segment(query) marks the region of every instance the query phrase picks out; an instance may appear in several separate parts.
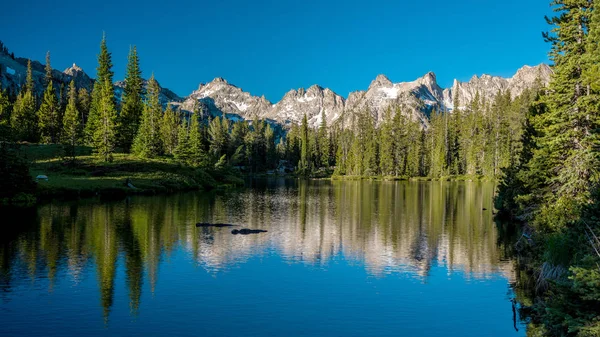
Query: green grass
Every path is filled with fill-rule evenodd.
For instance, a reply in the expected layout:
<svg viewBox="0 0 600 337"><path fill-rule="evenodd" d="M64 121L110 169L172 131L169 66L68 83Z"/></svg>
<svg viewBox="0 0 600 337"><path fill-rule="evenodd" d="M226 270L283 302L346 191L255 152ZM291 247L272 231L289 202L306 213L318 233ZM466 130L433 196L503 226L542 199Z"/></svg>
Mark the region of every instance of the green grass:
<svg viewBox="0 0 600 337"><path fill-rule="evenodd" d="M166 157L155 159L141 159L128 154L115 154L113 162L104 162L92 155L90 148L80 147L77 153L86 154L77 156L75 164L62 157L62 150L60 145L25 145L21 148L31 162L30 173L34 178L38 175L48 175L48 181L38 181L37 195L42 198L59 196L68 197L81 197L99 195L110 196L119 196L131 194L151 194L190 190L218 188L243 184L242 180L229 171L208 172L204 170L183 165L171 158ZM127 182L131 183L135 188L127 187Z"/></svg>

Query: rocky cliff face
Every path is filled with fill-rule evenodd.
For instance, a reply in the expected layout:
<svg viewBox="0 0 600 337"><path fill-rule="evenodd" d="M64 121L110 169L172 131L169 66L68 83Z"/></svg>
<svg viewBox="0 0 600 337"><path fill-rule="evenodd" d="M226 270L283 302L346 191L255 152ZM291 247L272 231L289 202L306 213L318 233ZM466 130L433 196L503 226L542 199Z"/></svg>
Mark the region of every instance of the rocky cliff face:
<svg viewBox="0 0 600 337"><path fill-rule="evenodd" d="M228 115L231 119L252 119L256 117L263 117L267 111L271 108L272 104L264 97L253 96L249 93L229 83L225 80L221 78L216 78L207 84L201 83L197 90L193 91L183 102L180 106L183 110L192 111L195 105L205 113L213 116L217 116L223 113Z"/></svg>
<svg viewBox="0 0 600 337"><path fill-rule="evenodd" d="M307 89L289 90L278 103L272 104L263 97L256 97L229 83L225 79L218 78L207 84L201 84L199 88L186 98L180 107L191 112L195 103L207 114L215 116L224 113L230 118L251 119L256 117L269 119L284 125L300 123L305 113L311 127L318 127L321 123L322 112L325 111L328 125L341 122L346 127L351 125L354 113L368 109L377 123L382 122L387 108L392 108L392 115L396 111L395 107L399 107L402 113L426 125L429 113L434 110L452 110L454 106L454 94L457 93L461 106L471 101L477 93L486 100L492 100L499 91L509 90L514 98L539 80L543 85L549 81L552 70L545 64L533 67L526 66L518 70L512 78L505 78L487 75L475 76L468 82L454 81L452 88L444 89L437 84L436 75L430 72L412 82L393 83L384 75L378 75L371 83L366 91L357 91L350 93L347 100L329 89L314 85Z"/></svg>
<svg viewBox="0 0 600 337"><path fill-rule="evenodd" d="M284 124L297 123L301 123L305 113L310 126L316 127L322 124L322 113L325 112L326 122L330 125L334 121L341 117L345 106L345 99L329 89L324 89L316 84L306 90L303 88L289 91L279 102L271 107L264 115L267 118L275 120Z"/></svg>
<svg viewBox="0 0 600 337"><path fill-rule="evenodd" d="M20 87L25 83L26 77L28 60L24 58L13 58L6 54L0 54L0 84L3 89L7 89L13 92L18 92ZM79 67L75 63L73 66L61 71L53 69L52 74L54 84L57 89L63 84L67 86L73 78L78 89L82 87L90 90L93 84L93 80ZM45 72L44 65L37 61L32 61L32 72L34 83L36 93L41 94L45 89L44 84Z"/></svg>
<svg viewBox="0 0 600 337"><path fill-rule="evenodd" d="M446 108L450 110L454 107L454 99L456 94L458 94L459 108L464 106L473 100L477 93L483 98L488 101L493 99L499 91L503 91L510 90L512 98L520 95L525 89L533 86L538 78L542 84L547 84L553 71L548 65L541 64L535 67L525 66L518 70L516 74L510 78L495 77L488 75L483 75L480 77L474 76L467 82L460 82L455 80L452 88L444 90L443 95Z"/></svg>

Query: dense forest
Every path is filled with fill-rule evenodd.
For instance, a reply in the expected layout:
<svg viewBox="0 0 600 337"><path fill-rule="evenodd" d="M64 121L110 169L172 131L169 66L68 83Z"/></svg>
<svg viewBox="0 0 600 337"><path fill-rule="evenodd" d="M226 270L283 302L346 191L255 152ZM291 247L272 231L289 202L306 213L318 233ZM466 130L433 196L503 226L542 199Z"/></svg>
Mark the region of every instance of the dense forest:
<svg viewBox="0 0 600 337"><path fill-rule="evenodd" d="M68 86L53 83L50 55L46 57L46 90L42 93L35 92L30 63L25 82L17 96L4 92L0 93L0 123L12 140L49 144L63 144L65 157L75 163L77 146L91 146L100 161L111 162L114 152L134 154L140 158L170 157L191 167L234 167L248 173L275 171L306 176L369 177L378 176L397 179L420 177L438 178L451 177L487 178L494 179L500 176L502 169L516 164L521 152L521 137L527 112L542 85L528 89L519 97L511 97L509 92L498 92L492 101L484 101L479 95L462 107L455 97L455 108L450 111L432 111L426 124L411 117L415 107L395 106L388 108L383 121L378 123L369 110L347 112L352 116L338 120L352 120L350 126L337 121L334 125L327 125L324 111L321 124L317 129L309 128L306 119L299 125L292 125L286 133L265 120L233 121L221 116L211 116L200 108L200 103L189 112L170 105L163 106L159 100L160 88L153 75L145 85L139 65L139 59L135 46L130 50L122 100L116 101L113 84L112 59L104 37L98 58L97 77L91 93L84 88L76 88L72 81Z"/></svg>
<svg viewBox="0 0 600 337"><path fill-rule="evenodd" d="M521 157L507 168L496 199L497 206L507 217L520 222L523 235L517 246L522 271L521 282L529 285L534 302L524 301L522 310L531 320L528 331L529 336L600 336L600 241L598 237L600 230L599 212L600 128L600 13L597 9L600 1L559 0L551 2L557 15L546 20L553 28L543 36L551 45L550 57L553 62L554 74L548 87L540 93L526 115Z"/></svg>

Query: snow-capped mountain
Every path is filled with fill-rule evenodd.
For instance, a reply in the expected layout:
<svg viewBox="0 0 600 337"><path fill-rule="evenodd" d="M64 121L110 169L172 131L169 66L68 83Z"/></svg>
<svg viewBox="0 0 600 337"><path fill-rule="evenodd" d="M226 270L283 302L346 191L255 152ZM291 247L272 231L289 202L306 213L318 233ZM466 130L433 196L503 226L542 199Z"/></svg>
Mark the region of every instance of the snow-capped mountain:
<svg viewBox="0 0 600 337"><path fill-rule="evenodd" d="M214 116L224 113L231 118L252 119L256 117L269 119L284 125L292 123L300 123L305 113L311 127L318 127L321 123L322 112L324 111L329 125L338 122L350 127L355 112L368 110L377 123L382 122L387 107L400 107L401 112L427 125L427 117L432 110L452 110L454 106L454 93L458 93L458 97L461 105L470 102L478 91L482 98L488 101L492 100L499 91L509 90L514 98L526 89L533 86L537 79L543 84L548 83L552 70L545 63L534 67L524 66L511 78L505 78L487 75L475 76L468 82L462 82L455 80L452 88L444 89L437 84L436 75L430 71L422 77L410 82L393 83L384 75L378 75L371 83L366 91L351 92L346 99L329 89L314 85L307 89L302 88L288 91L279 102L273 104L263 97L254 96L218 77L207 84L201 84L199 88L186 98L181 105L182 109L191 111L196 103L205 112Z"/></svg>
<svg viewBox="0 0 600 337"><path fill-rule="evenodd" d="M272 104L264 97L253 96L249 93L229 83L225 80L221 78L216 78L207 84L201 83L198 88L185 98L182 104L180 104L181 109L188 111L193 111L195 105L205 113L214 116L221 115L223 112L233 119L252 119L256 117L261 117L271 108Z"/></svg>
<svg viewBox="0 0 600 337"><path fill-rule="evenodd" d="M535 67L527 66L520 68L514 76L510 78L505 78L487 75L483 75L479 77L475 75L467 82L460 82L455 80L452 88L444 90L443 95L445 104L448 109L454 108L454 98L456 93L458 93L459 107L462 107L473 100L477 93L486 100L491 100L500 91L510 90L512 98L518 96L527 88L532 87L538 78L542 84L547 84L552 73L551 68L545 64L541 64Z"/></svg>
<svg viewBox="0 0 600 337"><path fill-rule="evenodd" d="M296 90L291 90L277 103L272 106L264 115L267 118L272 119L284 124L295 123L300 123L305 113L309 124L314 127L321 125L322 119L322 112L324 111L328 125L342 116L345 105L345 99L328 88L324 89L317 85L313 85L306 90L303 88Z"/></svg>

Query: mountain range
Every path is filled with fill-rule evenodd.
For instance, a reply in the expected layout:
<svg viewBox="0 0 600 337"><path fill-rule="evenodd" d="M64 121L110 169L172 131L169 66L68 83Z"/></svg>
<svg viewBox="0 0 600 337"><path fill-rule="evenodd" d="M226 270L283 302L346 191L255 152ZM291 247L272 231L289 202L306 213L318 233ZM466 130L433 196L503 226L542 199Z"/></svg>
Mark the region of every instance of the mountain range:
<svg viewBox="0 0 600 337"><path fill-rule="evenodd" d="M435 75L432 71L411 82L392 83L385 75L378 75L365 90L351 92L346 99L330 89L315 85L308 88L291 89L275 104L263 97L254 96L222 78L216 78L208 83L201 83L197 89L185 97L180 97L169 89L161 87L160 101L165 105L169 103L186 111L198 108L206 115L215 116L225 114L228 118L236 120L267 119L284 127L296 123L300 123L305 113L311 127L319 127L324 110L328 125L339 123L350 125L353 112L368 108L376 122L381 121L387 108L391 106L403 106L402 112L427 125L427 116L433 110L452 110L454 106L454 98L458 96L459 108L472 100L478 92L483 99L490 101L500 91L510 91L513 98L538 81L545 85L549 80L553 70L547 65L542 64L532 67L527 65L519 69L513 77L509 78L488 75L474 76L466 83L455 80L451 88L443 88L438 85ZM0 53L0 86L16 90L25 82L27 58L14 58L6 53ZM73 66L61 71L54 69L52 73L55 80L66 84L73 78L77 86L89 89L93 86L93 79L74 63ZM32 61L32 68L35 85L38 92L43 92L44 65L37 61ZM114 83L117 100L119 101L125 84L123 80Z"/></svg>

